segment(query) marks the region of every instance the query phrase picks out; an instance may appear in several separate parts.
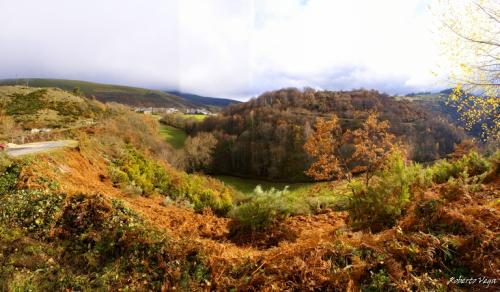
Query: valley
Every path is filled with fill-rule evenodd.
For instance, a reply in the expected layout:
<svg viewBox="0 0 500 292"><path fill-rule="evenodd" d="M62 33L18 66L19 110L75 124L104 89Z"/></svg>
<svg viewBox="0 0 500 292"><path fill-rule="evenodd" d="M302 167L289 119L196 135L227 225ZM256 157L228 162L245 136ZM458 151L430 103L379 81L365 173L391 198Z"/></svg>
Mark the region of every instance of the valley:
<svg viewBox="0 0 500 292"><path fill-rule="evenodd" d="M489 255L498 249L498 221L500 214L499 162L498 152L481 154L473 144L461 143L433 164L425 167L403 156L405 152L395 143L384 144L388 156L375 155L383 162L372 172L363 166L366 160L355 162L344 172L335 172L335 177L315 179L308 173L319 174L326 168L314 169L315 156L335 148L331 138L335 132L349 149L360 149L372 141L394 141L399 132L389 133L387 122L378 120L374 114L360 114L353 118L334 119L335 111L309 112L294 105L293 114L282 97L279 106L271 100L272 92L250 102L230 106L217 115L166 114L161 116L135 112L133 107L112 103L103 103L64 90L0 86L1 124L0 143L6 143L16 134L41 143L19 145L21 151L34 147L31 153L15 154L16 146L0 153L0 282L3 288L25 290L34 287L44 290L74 289L80 290L128 287L132 290L265 290L272 286L274 290L375 289L394 286L399 289L444 290L453 270L466 269L469 273L495 277L500 263ZM257 174L266 161L254 159L267 155L265 151L271 151L270 163L281 157L308 158L300 170L305 182L290 174L294 165L283 159L275 169L280 180ZM394 121L393 112L413 106L405 103L397 106L386 100L385 115L388 121ZM217 165L230 163L241 168L221 174ZM346 102L341 95L324 97L327 103ZM244 156L253 151L248 160L234 160L234 153ZM453 133L453 125L441 125L443 133ZM330 156L341 160L345 152L328 152ZM31 133L33 128L41 129L54 127L53 131ZM417 126L423 111L411 116ZM247 178L241 177L242 169L249 170ZM263 108L254 106L266 98ZM400 115L403 125L410 118ZM90 118L93 123L81 124ZM307 122L309 128L299 128Z"/></svg>
<svg viewBox="0 0 500 292"><path fill-rule="evenodd" d="M261 1L196 1L174 0L126 1L2 1L0 7L0 292L90 291L227 292L400 292L500 292L500 0L331 1L327 0Z"/></svg>

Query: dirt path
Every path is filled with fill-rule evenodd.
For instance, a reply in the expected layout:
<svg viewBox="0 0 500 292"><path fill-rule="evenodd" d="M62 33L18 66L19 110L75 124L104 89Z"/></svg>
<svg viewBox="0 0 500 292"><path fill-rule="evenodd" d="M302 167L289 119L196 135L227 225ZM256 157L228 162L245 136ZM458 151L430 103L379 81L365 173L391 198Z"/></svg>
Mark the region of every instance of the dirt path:
<svg viewBox="0 0 500 292"><path fill-rule="evenodd" d="M72 148L78 146L78 142L73 140L61 140L57 141L51 141L31 143L23 144L19 145L15 144L9 144L6 150L7 154L13 157L16 157L30 154L34 154L48 151L54 149L67 147Z"/></svg>

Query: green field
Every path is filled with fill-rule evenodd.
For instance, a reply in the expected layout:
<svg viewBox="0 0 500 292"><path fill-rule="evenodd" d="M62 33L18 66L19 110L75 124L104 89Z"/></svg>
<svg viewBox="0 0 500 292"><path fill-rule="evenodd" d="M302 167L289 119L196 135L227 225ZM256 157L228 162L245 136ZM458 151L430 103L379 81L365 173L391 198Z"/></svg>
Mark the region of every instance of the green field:
<svg viewBox="0 0 500 292"><path fill-rule="evenodd" d="M203 121L206 117L207 119L208 115L196 114L184 114L183 116L186 118L192 118L197 120L198 121Z"/></svg>
<svg viewBox="0 0 500 292"><path fill-rule="evenodd" d="M187 114L178 113L174 114L171 114L176 117L180 117L184 119L193 119L197 121L203 121L206 117L207 119L208 115L198 114Z"/></svg>
<svg viewBox="0 0 500 292"><path fill-rule="evenodd" d="M176 149L179 149L183 147L186 139L187 135L183 130L178 128L160 123L160 133L170 145ZM198 121L204 120L208 115L194 114L175 114L181 117L187 119L194 119ZM162 117L159 115L153 115L153 117L159 120Z"/></svg>
<svg viewBox="0 0 500 292"><path fill-rule="evenodd" d="M179 149L183 147L186 139L187 138L187 134L182 130L174 127L162 124L160 124L160 133L170 145L176 149Z"/></svg>
<svg viewBox="0 0 500 292"><path fill-rule="evenodd" d="M223 175L214 175L214 177L233 187L237 190L243 193L248 194L252 193L256 186L260 185L264 191L273 188L278 189L282 189L288 185L290 191L298 191L296 192L306 191L313 186L321 183L310 182L312 183L295 183L275 182L271 182L263 180L242 178L233 176Z"/></svg>
<svg viewBox="0 0 500 292"><path fill-rule="evenodd" d="M292 201L298 202L313 209L316 208L324 208L345 209L348 203L349 197L345 195L347 192L347 187L346 183L342 181L330 182L291 183L275 182L271 182L263 180L242 178L224 175L214 175L213 177L218 179L237 190L238 192L233 199L235 203L242 202L252 198L254 194L255 187L259 185L265 192L273 188L279 190L283 190L287 185L289 191L287 198Z"/></svg>

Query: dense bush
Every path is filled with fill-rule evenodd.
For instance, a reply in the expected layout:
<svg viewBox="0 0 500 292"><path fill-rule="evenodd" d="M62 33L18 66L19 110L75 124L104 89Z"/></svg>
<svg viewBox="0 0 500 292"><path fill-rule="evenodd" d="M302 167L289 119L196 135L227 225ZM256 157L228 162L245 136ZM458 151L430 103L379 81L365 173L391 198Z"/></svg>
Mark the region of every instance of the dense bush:
<svg viewBox="0 0 500 292"><path fill-rule="evenodd" d="M108 104L102 121L95 127L92 143L100 146L102 151L109 155L114 156L118 155L127 144L143 152L148 152L156 158L162 158L171 154L170 148L158 133L160 132L158 121L152 117L136 113L132 111L128 107L118 104Z"/></svg>
<svg viewBox="0 0 500 292"><path fill-rule="evenodd" d="M174 179L170 189L170 196L177 201L187 200L193 207L196 211L200 211L207 207L212 209L217 215L225 215L232 207L233 195L235 191L231 188L226 186L216 179L196 174L188 174L181 172L179 172L176 179Z"/></svg>
<svg viewBox="0 0 500 292"><path fill-rule="evenodd" d="M462 177L456 178L451 177L446 184L442 185L440 191L440 195L444 198L451 201L455 200L465 195L468 191L468 186L466 177Z"/></svg>
<svg viewBox="0 0 500 292"><path fill-rule="evenodd" d="M183 150L183 167L187 172L204 171L210 170L213 162L213 158L212 156L217 143L217 141L213 134L201 132L194 136L190 136L186 139Z"/></svg>
<svg viewBox="0 0 500 292"><path fill-rule="evenodd" d="M0 196L7 194L14 190L21 170L22 164L18 163L13 163L7 158L3 158L2 163L0 166Z"/></svg>
<svg viewBox="0 0 500 292"><path fill-rule="evenodd" d="M217 214L224 215L231 209L234 190L226 186L217 180L203 176L194 174L187 174L164 166L152 160L129 145L113 162L113 164L110 168L110 177L114 184L130 194L147 195L157 193L168 196L177 201L188 201L196 211L200 211L206 207L210 208Z"/></svg>
<svg viewBox="0 0 500 292"><path fill-rule="evenodd" d="M160 122L164 124L169 125L173 127L186 130L190 132L191 132L195 125L195 124L199 122L199 120L191 116L180 114L166 114L161 118Z"/></svg>
<svg viewBox="0 0 500 292"><path fill-rule="evenodd" d="M296 215L304 215L318 212L326 208L336 206L340 201L338 197L331 194L328 196L308 196L302 193L290 192L286 186L283 190L272 189L265 191L259 185L247 199L233 209L230 214L235 220L232 232L253 232L265 230L270 224L279 222L289 216Z"/></svg>
<svg viewBox="0 0 500 292"><path fill-rule="evenodd" d="M111 179L115 185L124 188L132 186L136 187L142 195L149 195L156 191L157 192L165 195L169 193L171 184L170 178L165 169L157 163L147 158L142 154L133 148L128 146L118 158L114 160L110 170L110 175Z"/></svg>
<svg viewBox="0 0 500 292"><path fill-rule="evenodd" d="M40 89L42 90L37 90L30 93L24 94L17 93L13 94L13 98L9 104L8 104L6 109L6 113L10 115L33 115L37 113L41 109L45 107L45 103L43 102L43 98L47 91L46 89Z"/></svg>
<svg viewBox="0 0 500 292"><path fill-rule="evenodd" d="M349 211L351 221L355 227L368 227L375 231L394 224L396 219L400 216L404 208L409 201L413 190L418 187L422 187L429 184L430 178L426 177L422 169L418 164L406 164L401 153L396 152L387 159L383 168L372 180L368 185L362 183L358 181L354 181L350 184L353 194L351 199Z"/></svg>
<svg viewBox="0 0 500 292"><path fill-rule="evenodd" d="M476 152L471 152L454 161L445 160L441 160L433 165L429 170L432 176L435 183L442 183L446 182L451 178L457 178L461 173L465 172L469 176L474 176L479 175L491 170L492 166L491 162L487 159Z"/></svg>
<svg viewBox="0 0 500 292"><path fill-rule="evenodd" d="M66 128L71 126L82 125L89 119L98 118L102 112L103 105L95 101L75 96L68 92L58 89L40 89L31 91L19 90L7 97L9 101L5 105L5 113L10 116L21 126L26 129L47 127L54 128ZM75 124L73 123L80 121L80 123Z"/></svg>
<svg viewBox="0 0 500 292"><path fill-rule="evenodd" d="M272 223L278 220L282 219L288 215L289 209L288 205L286 201L286 196L290 193L286 187L281 191L273 188L267 191L263 191L261 187L257 186L254 191L252 197L249 201L243 203L238 206L231 212L231 216L235 219L237 223L233 232L239 231L242 232L252 232L264 230L266 228Z"/></svg>
<svg viewBox="0 0 500 292"><path fill-rule="evenodd" d="M492 169L492 163L486 158L474 151L455 160L442 160L425 170L417 164L406 164L402 158L401 154L397 153L388 158L382 171L376 174L372 182L367 186L355 180L350 186L353 193L350 204L349 211L352 222L355 227L369 227L373 230L379 230L393 225L400 216L415 191L427 189L432 183L445 184L440 187L440 195L448 200L455 200L471 191L475 191L480 187L479 183Z"/></svg>
<svg viewBox="0 0 500 292"><path fill-rule="evenodd" d="M175 286L183 290L199 289L204 285L210 274L194 247L187 246L174 242L164 235L148 227L135 213L116 201L110 201L101 196L74 195L64 200L66 196L40 192L21 191L8 201L0 200L0 208L5 207L12 211L4 213L0 220L0 250L3 263L0 267L0 289L8 291L23 290L59 291L66 290L114 290L120 288L127 288L131 290L160 290L163 285ZM43 218L43 223L37 222Z"/></svg>
<svg viewBox="0 0 500 292"><path fill-rule="evenodd" d="M61 207L61 203L65 200L65 196L60 194L54 194L49 192L36 190L29 190L25 189L11 192L0 199L0 222L14 228L20 228L28 232L35 237L48 237L48 232L55 222Z"/></svg>

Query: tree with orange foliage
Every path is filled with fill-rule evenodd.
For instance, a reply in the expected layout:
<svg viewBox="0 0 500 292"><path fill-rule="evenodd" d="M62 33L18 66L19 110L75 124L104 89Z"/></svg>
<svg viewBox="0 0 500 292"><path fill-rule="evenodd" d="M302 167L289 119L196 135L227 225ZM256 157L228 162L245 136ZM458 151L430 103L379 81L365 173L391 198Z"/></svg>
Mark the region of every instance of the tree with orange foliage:
<svg viewBox="0 0 500 292"><path fill-rule="evenodd" d="M328 180L337 177L343 177L349 181L351 180L352 176L351 172L349 170L350 161L346 160L342 154L342 146L349 140L350 132L348 131L343 133L336 115L332 115L331 120L326 120L322 118L317 118L313 134L309 137L304 145L305 151L316 160L305 173L317 180Z"/></svg>
<svg viewBox="0 0 500 292"><path fill-rule="evenodd" d="M355 147L355 151L352 157L353 160L360 162L366 167L365 172L365 185L368 185L375 172L382 167L387 157L393 152L396 147L394 135L388 132L390 126L388 121L378 121L378 115L375 113L371 113L363 124L362 128L355 130L352 134Z"/></svg>
<svg viewBox="0 0 500 292"><path fill-rule="evenodd" d="M314 133L307 140L304 146L305 151L316 160L305 173L317 180L324 180L342 177L350 182L353 175L354 165L357 164L356 169L360 169L364 172L365 178L365 185L368 185L375 172L381 168L386 158L396 147L395 140L395 136L388 132L389 124L387 121L378 122L377 113L371 113L360 128L354 131L347 130L343 131L339 124L338 119L334 114L330 120L325 120L321 118L317 118ZM350 146L354 145L354 151Z"/></svg>

